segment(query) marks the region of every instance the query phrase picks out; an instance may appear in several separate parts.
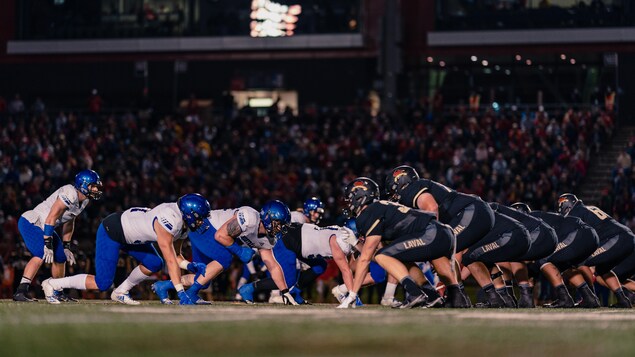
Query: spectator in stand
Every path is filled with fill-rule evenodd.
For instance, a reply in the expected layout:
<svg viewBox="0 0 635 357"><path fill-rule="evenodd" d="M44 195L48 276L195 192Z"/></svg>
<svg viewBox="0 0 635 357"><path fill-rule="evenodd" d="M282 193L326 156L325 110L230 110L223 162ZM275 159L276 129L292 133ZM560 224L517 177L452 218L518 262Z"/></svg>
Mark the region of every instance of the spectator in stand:
<svg viewBox="0 0 635 357"><path fill-rule="evenodd" d="M17 115L21 114L24 112L25 108L24 104L19 94L16 94L13 100L9 103L9 107L8 108L10 114Z"/></svg>
<svg viewBox="0 0 635 357"><path fill-rule="evenodd" d="M88 108L90 113L96 114L100 113L102 109L103 101L101 97L98 93L97 89L93 89L89 98L88 103Z"/></svg>

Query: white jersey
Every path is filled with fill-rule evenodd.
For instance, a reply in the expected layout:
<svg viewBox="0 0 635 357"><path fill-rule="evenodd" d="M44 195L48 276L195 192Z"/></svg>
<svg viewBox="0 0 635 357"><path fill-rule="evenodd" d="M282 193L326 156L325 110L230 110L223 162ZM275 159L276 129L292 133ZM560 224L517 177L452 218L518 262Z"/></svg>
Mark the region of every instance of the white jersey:
<svg viewBox="0 0 635 357"><path fill-rule="evenodd" d="M58 189L45 200L38 205L33 209L26 212L22 215L25 219L42 229L44 228L45 221L53 205L58 198L62 201L67 208L64 212L61 217L57 219L54 225L56 227L73 219L81 213L89 203L89 200L87 199L80 203L79 200L78 192L73 185L69 184Z"/></svg>
<svg viewBox="0 0 635 357"><path fill-rule="evenodd" d="M242 232L236 240L252 248L263 249L272 249L276 239L270 239L266 236L259 236L260 217L259 212L251 207L243 206L243 207L232 209L212 210L209 215L208 218L215 230L217 230L235 215Z"/></svg>
<svg viewBox="0 0 635 357"><path fill-rule="evenodd" d="M348 234L352 236L354 233L349 229L345 227L334 226L322 227L312 224L303 224L301 231L301 240L302 257L307 258L323 257L324 258L332 258L332 251L329 242L331 236L335 234L336 236L336 242L346 256L352 253L352 247L342 239L343 235Z"/></svg>
<svg viewBox="0 0 635 357"><path fill-rule="evenodd" d="M154 229L154 222L156 221L169 233L174 237L173 240L182 239L186 238L188 234L188 230L184 225L182 215L176 203L163 203L152 209L141 207L134 207L124 211L121 217L121 222L126 242L129 244L141 244L157 241L157 235Z"/></svg>
<svg viewBox="0 0 635 357"><path fill-rule="evenodd" d="M291 214L291 223L309 223L309 221L308 217L305 216L303 212L296 211L292 211Z"/></svg>

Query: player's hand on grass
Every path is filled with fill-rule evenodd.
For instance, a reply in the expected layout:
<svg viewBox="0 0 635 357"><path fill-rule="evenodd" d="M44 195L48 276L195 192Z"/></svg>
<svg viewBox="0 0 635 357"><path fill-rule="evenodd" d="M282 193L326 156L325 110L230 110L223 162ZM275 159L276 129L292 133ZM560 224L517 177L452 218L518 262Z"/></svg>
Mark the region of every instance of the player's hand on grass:
<svg viewBox="0 0 635 357"><path fill-rule="evenodd" d="M284 289L286 290L281 290L280 294L281 292L282 299L285 305L299 305L293 297L289 291L289 289Z"/></svg>
<svg viewBox="0 0 635 357"><path fill-rule="evenodd" d="M355 308L355 304L357 299L357 294L353 292L349 292L347 296L346 297L337 308L340 309L345 309L351 307Z"/></svg>

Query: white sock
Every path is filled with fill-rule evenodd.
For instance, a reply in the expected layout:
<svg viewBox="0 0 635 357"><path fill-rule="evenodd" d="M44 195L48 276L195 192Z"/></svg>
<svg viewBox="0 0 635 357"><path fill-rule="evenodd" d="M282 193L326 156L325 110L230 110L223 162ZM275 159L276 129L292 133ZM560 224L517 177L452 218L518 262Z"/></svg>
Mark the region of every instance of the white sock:
<svg viewBox="0 0 635 357"><path fill-rule="evenodd" d="M386 285L385 292L384 291L383 299L387 299L394 298L397 285L398 284L388 282Z"/></svg>
<svg viewBox="0 0 635 357"><path fill-rule="evenodd" d="M251 275L256 274L255 266L254 265L253 261L251 261L247 263L247 268Z"/></svg>
<svg viewBox="0 0 635 357"><path fill-rule="evenodd" d="M144 274L138 265L130 274L126 280L114 290L119 293L128 293L132 288L148 278L148 276Z"/></svg>
<svg viewBox="0 0 635 357"><path fill-rule="evenodd" d="M80 274L71 276L57 279L53 279L49 280L52 287L56 290L60 290L68 288L83 290L86 290L86 281L88 274Z"/></svg>
<svg viewBox="0 0 635 357"><path fill-rule="evenodd" d="M336 287L341 294L345 294L349 291L348 290L345 284L341 284Z"/></svg>
<svg viewBox="0 0 635 357"><path fill-rule="evenodd" d="M31 279L27 278L23 276L20 281L20 284L25 284L23 283L30 284L31 284Z"/></svg>
<svg viewBox="0 0 635 357"><path fill-rule="evenodd" d="M247 283L247 279L243 277L241 277L238 282L237 285L237 289L238 289L243 286L243 285Z"/></svg>
<svg viewBox="0 0 635 357"><path fill-rule="evenodd" d="M280 296L280 290L272 290L270 296Z"/></svg>

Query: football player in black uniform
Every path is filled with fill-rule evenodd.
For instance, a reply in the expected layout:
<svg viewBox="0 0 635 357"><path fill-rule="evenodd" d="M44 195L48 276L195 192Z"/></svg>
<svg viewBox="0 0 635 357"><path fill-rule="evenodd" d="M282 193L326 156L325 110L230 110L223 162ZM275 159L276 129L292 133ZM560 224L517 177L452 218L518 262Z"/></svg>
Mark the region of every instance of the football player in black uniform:
<svg viewBox="0 0 635 357"><path fill-rule="evenodd" d="M408 274L408 270L404 263L424 261L430 261L446 285L448 293L448 303L454 307L468 306L458 286L452 260L454 256L456 239L450 227L438 222L432 214L410 208L393 202L380 200L379 186L372 179L361 177L349 183L345 189L345 200L352 216L356 218L358 232L365 240L356 268L353 288L338 308L346 308L355 303L357 294L368 271L369 263L373 259L391 275L397 279L408 293L408 297L400 308L411 308L427 303L427 296L417 283ZM385 246L378 250L380 242Z"/></svg>
<svg viewBox="0 0 635 357"><path fill-rule="evenodd" d="M514 262L507 263L518 285L520 293L520 298L518 301L518 308L531 308L535 307L533 299L533 286L530 281L526 263L549 256L555 250L557 243L557 238L555 230L540 219L529 215L518 209L512 208L496 203L490 203L490 207L496 212L501 213L514 219L523 225L529 231L530 237L530 246L528 251ZM508 269L504 269L503 274L508 294L513 298L513 287L510 275ZM498 264L501 269L503 264Z"/></svg>
<svg viewBox="0 0 635 357"><path fill-rule="evenodd" d="M532 264L536 270L539 269L555 289L557 300L543 306L549 308L570 308L575 307L594 308L600 306L599 301L581 274L576 268L594 252L599 247L599 239L595 230L580 219L572 216L564 217L555 213L539 211L532 211L528 205L523 203L516 203L511 206L541 219L556 230L558 241L555 251L547 257L538 260ZM568 291L561 274L566 271L569 276L569 280L576 288L582 299L576 306Z"/></svg>
<svg viewBox="0 0 635 357"><path fill-rule="evenodd" d="M617 222L607 214L595 206L587 206L573 194L567 193L560 196L558 202L558 211L561 215L578 217L595 229L599 237L600 247L582 264L586 267L596 266L595 273L603 281L606 286L612 290L618 299L618 303L612 306L619 308L631 308L632 304L625 294L620 281L620 276L624 281L635 272L635 265L632 257L635 251L635 236L629 228ZM588 273L591 269L582 269Z"/></svg>
<svg viewBox="0 0 635 357"><path fill-rule="evenodd" d="M440 221L452 227L457 239L457 262L462 262L469 270L477 282L487 294L488 305L494 307L505 307L505 302L499 293L505 290L502 282L498 288L504 288L497 293L488 268L483 262L477 259L472 259L469 264L465 264L462 257L465 250L483 239L494 228L494 212L486 203L476 196L460 193L432 180L420 179L418 173L411 166L403 165L392 170L385 180L385 188L388 198L409 207L415 208L434 213ZM458 276L459 284L461 288L460 276ZM504 228L500 224L498 228Z"/></svg>

